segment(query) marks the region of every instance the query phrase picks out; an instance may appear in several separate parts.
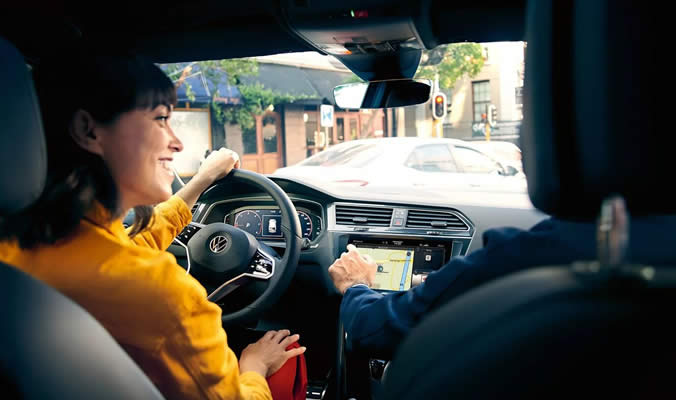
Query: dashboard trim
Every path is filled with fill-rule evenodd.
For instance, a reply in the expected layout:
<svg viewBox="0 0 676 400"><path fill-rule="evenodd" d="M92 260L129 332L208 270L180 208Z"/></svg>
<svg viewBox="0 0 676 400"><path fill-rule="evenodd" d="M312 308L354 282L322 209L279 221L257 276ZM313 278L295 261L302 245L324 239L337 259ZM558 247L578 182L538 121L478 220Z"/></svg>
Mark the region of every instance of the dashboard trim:
<svg viewBox="0 0 676 400"><path fill-rule="evenodd" d="M328 219L327 230L332 232L349 233L355 233L379 235L412 236L416 237L437 238L461 238L465 239L474 237L474 224L460 212L450 209L440 209L431 207L428 209L418 206L408 207L401 205L393 205L347 202L335 202L327 205L327 217ZM433 210L454 215L467 225L468 229L460 230L452 230L409 228L404 226L400 228L393 228L391 225L386 227L374 226L346 225L340 225L336 223L336 205L364 207L371 207L413 210L420 211L428 211ZM431 232L439 232L434 234L424 233L424 231Z"/></svg>
<svg viewBox="0 0 676 400"><path fill-rule="evenodd" d="M198 207L197 208L193 214L193 218L197 217L201 214L204 209L204 207L207 205L204 203L199 203ZM193 222L197 222L199 221L195 221Z"/></svg>

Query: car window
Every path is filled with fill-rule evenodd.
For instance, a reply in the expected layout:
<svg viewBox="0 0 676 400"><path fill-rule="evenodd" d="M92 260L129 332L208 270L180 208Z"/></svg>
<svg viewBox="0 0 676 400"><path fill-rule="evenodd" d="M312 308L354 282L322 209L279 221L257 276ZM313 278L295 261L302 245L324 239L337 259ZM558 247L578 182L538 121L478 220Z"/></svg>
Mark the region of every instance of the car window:
<svg viewBox="0 0 676 400"><path fill-rule="evenodd" d="M411 153L405 163L406 166L417 170L428 172L457 172L457 167L449 148L444 144L431 144L427 145L417 146Z"/></svg>
<svg viewBox="0 0 676 400"><path fill-rule="evenodd" d="M176 117L172 117L172 128L184 144L184 150L174 156L174 164L182 176L188 179L196 173L204 151L224 146L236 151L241 157L241 168L267 174L279 173L296 176L299 180L312 179L317 186L332 185L329 176L338 176L348 180L368 180L367 190L376 185L407 186L405 179L392 179L392 172L402 168L416 176L422 173L497 172L495 162L523 171L517 152L505 159L503 147L510 153L521 131L525 44L525 42L463 43L443 44L434 49L424 51L414 78L433 80L431 98L423 104L382 109L343 109L335 102L334 87L359 81L358 77L337 59L314 52L286 53L255 57L160 64L177 87ZM475 150L487 157L464 155L473 162L461 162L454 153L454 144ZM499 183L510 190L521 190L522 183L502 179ZM449 174L448 178L464 183L469 176ZM445 190L460 191L463 185L447 185ZM446 97L440 106L434 99ZM486 115L486 120L477 120L476 115Z"/></svg>
<svg viewBox="0 0 676 400"><path fill-rule="evenodd" d="M455 158L461 166L464 172L469 173L489 173L497 171L500 169L497 163L485 155L473 149L456 145L453 152Z"/></svg>

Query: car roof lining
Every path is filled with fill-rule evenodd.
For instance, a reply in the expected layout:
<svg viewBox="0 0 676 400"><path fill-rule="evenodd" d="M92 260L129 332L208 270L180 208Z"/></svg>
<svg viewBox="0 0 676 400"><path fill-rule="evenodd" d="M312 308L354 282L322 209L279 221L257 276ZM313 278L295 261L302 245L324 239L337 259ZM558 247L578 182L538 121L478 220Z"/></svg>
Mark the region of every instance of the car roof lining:
<svg viewBox="0 0 676 400"><path fill-rule="evenodd" d="M36 60L54 53L59 54L80 43L105 53L135 54L145 56L156 62L172 62L245 57L314 50L312 46L302 40L289 28L284 17L288 11L305 5L307 18L313 18L337 7L336 2L327 0L251 1L241 3L207 0L190 2L167 0L160 3L124 0L102 13L98 5L90 2L40 1L26 5L15 5L0 12L0 34L12 41L29 60ZM417 2L370 0L338 2L342 10L352 5L361 9L386 5L389 13L409 16L417 20L430 21L426 30L426 44L449 43L464 41L482 42L524 40L525 0L496 1L490 0L474 5L444 1L423 1L427 8L420 8ZM415 13L428 13L423 18Z"/></svg>

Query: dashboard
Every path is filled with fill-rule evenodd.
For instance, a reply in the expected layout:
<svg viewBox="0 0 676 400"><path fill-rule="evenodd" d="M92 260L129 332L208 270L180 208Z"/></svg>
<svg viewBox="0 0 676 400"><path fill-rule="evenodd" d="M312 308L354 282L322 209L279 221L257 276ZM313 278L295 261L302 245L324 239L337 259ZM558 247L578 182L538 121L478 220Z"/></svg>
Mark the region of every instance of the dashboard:
<svg viewBox="0 0 676 400"><path fill-rule="evenodd" d="M271 177L288 195L297 211L304 240L297 271L296 278L327 294L336 293L328 274L328 267L345 251L348 244L353 244L363 253L372 257L378 266L375 289L382 291L404 291L424 282L428 274L444 266L451 258L465 255L482 247L482 237L485 230L505 225L527 229L547 217L510 193L500 197L496 194L448 192L431 193L404 192L397 194L380 191L367 192L368 188L359 188L365 193L361 196L339 195L294 179ZM270 196L249 185L223 185L216 186L202 195L193 211L193 222L204 224L225 223L246 231L281 255L284 253L285 243L281 228L280 210Z"/></svg>
<svg viewBox="0 0 676 400"><path fill-rule="evenodd" d="M302 236L310 245L304 250L319 249L324 258L306 256L305 261L314 261L327 267L351 244L355 245L362 254L376 261L377 269L374 289L380 291L405 291L424 282L429 273L439 269L453 257L464 255L468 252L474 233L474 225L463 213L455 209L337 201L322 204L322 199L313 200L297 196L291 198L299 218ZM204 213L197 212L197 221L205 224L223 222L245 231L278 251L282 251L284 247L281 211L269 198L253 196L211 202Z"/></svg>
<svg viewBox="0 0 676 400"><path fill-rule="evenodd" d="M465 193L441 190L433 193L407 188L384 188L358 187L359 193L351 192L347 188L334 191L294 179L269 176L289 196L298 213L303 241L294 277L286 292L272 308L265 313L257 323L256 329L264 330L288 328L302 333L304 345L313 348L324 348L334 339L341 296L329 276L328 269L351 243L363 254L370 256L377 264L374 289L383 292L405 291L423 283L430 273L443 267L453 258L466 255L483 247L483 234L488 229L507 226L528 229L548 216L535 210L525 196L510 193L502 195L481 192ZM224 181L204 192L193 209L193 224L226 223L248 232L281 257L285 251L285 242L280 233L281 218L279 208L269 195L253 185ZM328 372L335 367L330 350L312 354L314 380L325 379ZM182 266L189 267L186 248L173 244L169 249ZM243 307L247 301L218 304L226 311ZM247 287L238 288L246 296Z"/></svg>
<svg viewBox="0 0 676 400"><path fill-rule="evenodd" d="M439 269L453 257L465 255L469 250L475 230L474 225L466 215L454 208L425 207L410 205L355 202L304 194L289 194L300 220L302 238L307 239L300 263L317 263L325 269L351 244L355 245L363 255L367 255L375 261L378 267L374 289L381 291L405 291L424 282L429 273ZM194 215L196 222L205 224L223 222L248 232L258 240L274 248L279 253L283 252L284 238L281 227L281 211L268 196L247 195L239 197L220 199L199 205Z"/></svg>

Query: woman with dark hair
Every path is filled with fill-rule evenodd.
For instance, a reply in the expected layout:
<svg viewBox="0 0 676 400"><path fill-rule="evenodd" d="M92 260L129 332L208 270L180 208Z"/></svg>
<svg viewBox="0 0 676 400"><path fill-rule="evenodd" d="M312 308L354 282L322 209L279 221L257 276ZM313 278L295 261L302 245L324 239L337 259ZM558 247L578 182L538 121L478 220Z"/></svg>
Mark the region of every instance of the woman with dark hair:
<svg viewBox="0 0 676 400"><path fill-rule="evenodd" d="M151 63L136 59L90 57L40 65L33 71L44 122L48 153L48 175L46 187L38 201L18 214L0 219L0 260L17 267L56 288L80 304L99 320L168 398L207 398L211 399L272 398L265 378L276 372L290 359L303 353L304 347L285 350L299 338L286 330L269 332L242 352L239 364L227 341L221 322L221 308L207 300L205 289L176 263L174 256L165 251L175 237L192 219L190 208L207 187L240 165L237 154L227 149L214 151L186 186L172 197L171 184L174 178L171 166L174 153L183 150L183 145L168 123L177 97L173 84L160 69ZM133 207L136 221L127 231L122 224L122 217Z"/></svg>

